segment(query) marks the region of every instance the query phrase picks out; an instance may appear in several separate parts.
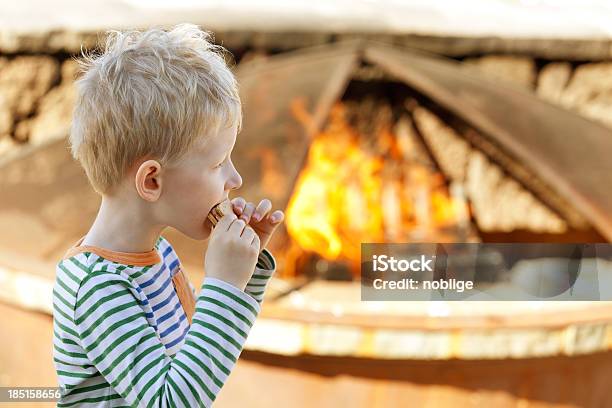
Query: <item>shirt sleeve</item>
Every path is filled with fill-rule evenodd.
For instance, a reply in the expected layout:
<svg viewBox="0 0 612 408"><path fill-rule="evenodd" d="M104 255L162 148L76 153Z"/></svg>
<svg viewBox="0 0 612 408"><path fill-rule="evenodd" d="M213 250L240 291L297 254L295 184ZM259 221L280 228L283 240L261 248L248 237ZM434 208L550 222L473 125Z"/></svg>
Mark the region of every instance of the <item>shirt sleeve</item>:
<svg viewBox="0 0 612 408"><path fill-rule="evenodd" d="M89 360L118 394L131 405L140 407L201 406L210 407L228 377L242 350L249 332L260 310L260 304L249 295L228 283L214 278L205 278L198 296L191 326L186 335L183 347L172 358L166 355L164 346L154 329L148 323L139 298L126 277L105 271L88 274L79 287L74 313L74 320L79 338Z"/></svg>
<svg viewBox="0 0 612 408"><path fill-rule="evenodd" d="M267 249L263 249L258 258L254 272L247 284L244 291L251 296L261 305L263 301L265 290L272 275L274 274L276 267L275 259Z"/></svg>

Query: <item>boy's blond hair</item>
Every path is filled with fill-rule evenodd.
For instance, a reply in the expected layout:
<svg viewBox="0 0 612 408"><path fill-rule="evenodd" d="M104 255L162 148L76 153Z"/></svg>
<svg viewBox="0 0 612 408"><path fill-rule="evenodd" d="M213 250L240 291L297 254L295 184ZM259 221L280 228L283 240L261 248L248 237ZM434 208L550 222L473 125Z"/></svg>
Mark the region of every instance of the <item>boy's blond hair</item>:
<svg viewBox="0 0 612 408"><path fill-rule="evenodd" d="M155 28L144 32L134 31L109 31L103 54L94 56L84 53L80 63L84 74L77 82L78 97L74 111L70 139L72 156L81 163L94 189L101 194L106 193L122 180L127 169L139 158L149 156L159 160L162 166L170 164L186 153L196 140L225 126L241 125L241 105L236 81L224 58L225 49L210 42L210 34L191 24L180 24L169 30Z"/></svg>

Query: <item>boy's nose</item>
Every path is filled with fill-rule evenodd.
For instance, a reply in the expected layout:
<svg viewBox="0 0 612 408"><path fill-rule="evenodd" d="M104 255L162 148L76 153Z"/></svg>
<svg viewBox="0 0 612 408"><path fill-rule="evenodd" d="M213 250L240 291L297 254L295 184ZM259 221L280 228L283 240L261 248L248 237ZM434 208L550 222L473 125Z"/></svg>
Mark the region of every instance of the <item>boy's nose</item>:
<svg viewBox="0 0 612 408"><path fill-rule="evenodd" d="M242 179L240 175L237 171L234 170L234 172L228 183L231 191L232 190L237 189L241 187L242 183Z"/></svg>

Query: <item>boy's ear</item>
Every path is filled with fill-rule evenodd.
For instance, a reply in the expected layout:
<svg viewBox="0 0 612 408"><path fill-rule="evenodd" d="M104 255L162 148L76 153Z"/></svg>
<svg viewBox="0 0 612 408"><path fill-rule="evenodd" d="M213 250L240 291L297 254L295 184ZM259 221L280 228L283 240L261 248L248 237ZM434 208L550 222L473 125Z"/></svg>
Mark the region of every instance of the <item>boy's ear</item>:
<svg viewBox="0 0 612 408"><path fill-rule="evenodd" d="M162 184L161 167L159 162L155 160L147 160L138 167L135 176L135 186L138 193L144 200L151 202L156 202L161 195Z"/></svg>

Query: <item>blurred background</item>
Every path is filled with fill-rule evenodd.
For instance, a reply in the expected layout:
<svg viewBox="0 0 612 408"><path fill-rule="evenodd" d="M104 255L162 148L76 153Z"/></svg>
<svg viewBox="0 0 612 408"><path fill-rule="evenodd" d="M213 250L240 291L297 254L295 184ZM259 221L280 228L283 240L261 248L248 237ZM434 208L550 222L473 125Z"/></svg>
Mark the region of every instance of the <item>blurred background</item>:
<svg viewBox="0 0 612 408"><path fill-rule="evenodd" d="M78 74L74 57L103 43L106 30L194 23L214 33L215 42L227 48L240 85L245 120L232 157L245 182L237 193L254 202L266 197L286 212L286 222L271 244L279 268L241 358L218 398L216 407L320 406L385 407L391 406L612 407L607 385L612 374L612 304L608 302L364 302L360 301L360 245L364 242L516 242L609 243L612 236L612 4L603 0L446 0L230 1L92 0L22 0L0 4L0 386L57 386L53 365L52 294L56 261L89 229L101 201L69 154L67 142ZM205 245L168 228L163 235L173 243L195 288L202 284ZM556 272L554 253L517 265L491 264L492 271L535 286ZM612 263L596 257L582 263L583 272L599 271L600 287L612 279Z"/></svg>

